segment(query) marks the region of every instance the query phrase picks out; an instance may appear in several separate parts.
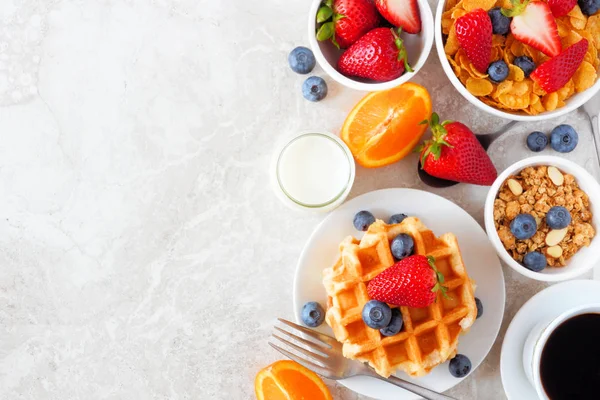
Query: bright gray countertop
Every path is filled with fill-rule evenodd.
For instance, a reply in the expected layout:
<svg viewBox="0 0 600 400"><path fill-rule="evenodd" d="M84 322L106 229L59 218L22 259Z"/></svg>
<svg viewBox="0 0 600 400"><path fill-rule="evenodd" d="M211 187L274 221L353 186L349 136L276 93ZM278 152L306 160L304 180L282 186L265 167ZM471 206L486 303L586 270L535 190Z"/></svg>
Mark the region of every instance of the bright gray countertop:
<svg viewBox="0 0 600 400"><path fill-rule="evenodd" d="M269 187L268 168L274 144L301 130L311 129L337 132L347 113L363 94L336 85L329 78L329 97L316 105L301 98L302 77L289 71L286 54L296 45L306 45L306 14L310 1L110 0L64 0L30 1L4 0L0 6L0 264L0 398L5 399L252 399L255 372L280 357L265 343L276 317L292 317L292 283L296 260L308 236L324 215L292 212L279 203ZM506 313L500 336L484 364L449 394L462 399L504 399L499 370L501 338L517 308L545 285L524 278L505 268L508 291ZM471 125L477 133L491 132L504 121L484 115L460 97L444 75L434 51L415 80L429 88L437 112ZM490 150L499 170L528 154L523 145L524 132L568 121L581 129L581 144L569 157L590 168L596 164L586 119L582 113L574 113L555 121L519 127ZM351 197L379 188L398 187L423 188L415 176L415 155L394 165L376 170L359 169ZM463 185L435 192L461 205L481 223L486 188ZM329 381L336 399L362 398Z"/></svg>

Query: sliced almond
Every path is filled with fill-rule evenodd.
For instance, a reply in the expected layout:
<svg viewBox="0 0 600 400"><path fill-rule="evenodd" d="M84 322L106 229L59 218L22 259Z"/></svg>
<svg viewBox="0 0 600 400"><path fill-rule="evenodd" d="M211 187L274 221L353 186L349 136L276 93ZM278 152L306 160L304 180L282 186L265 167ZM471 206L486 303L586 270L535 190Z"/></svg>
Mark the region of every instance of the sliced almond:
<svg viewBox="0 0 600 400"><path fill-rule="evenodd" d="M536 222L537 227L539 228L541 226L542 220L539 216L535 215L534 214L534 218Z"/></svg>
<svg viewBox="0 0 600 400"><path fill-rule="evenodd" d="M553 246L557 245L563 240L567 233L568 229L568 226L567 228L556 230L552 230L546 235L545 242L548 246Z"/></svg>
<svg viewBox="0 0 600 400"><path fill-rule="evenodd" d="M523 193L523 189L520 183L514 179L509 179L507 183L510 190L513 194L513 195L518 196L522 194Z"/></svg>
<svg viewBox="0 0 600 400"><path fill-rule="evenodd" d="M564 181L564 177L562 173L555 167L548 167L548 168L547 172L550 179L556 186L560 186L563 185Z"/></svg>
<svg viewBox="0 0 600 400"><path fill-rule="evenodd" d="M562 256L563 252L562 248L560 246L556 245L547 248L547 254L552 257L555 258L559 258Z"/></svg>

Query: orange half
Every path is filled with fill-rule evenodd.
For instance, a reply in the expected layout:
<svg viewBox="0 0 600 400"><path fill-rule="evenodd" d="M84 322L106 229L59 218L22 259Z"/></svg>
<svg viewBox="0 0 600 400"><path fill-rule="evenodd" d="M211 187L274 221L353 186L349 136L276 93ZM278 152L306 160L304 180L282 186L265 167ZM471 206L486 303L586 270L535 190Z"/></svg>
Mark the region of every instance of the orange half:
<svg viewBox="0 0 600 400"><path fill-rule="evenodd" d="M333 400L328 388L319 376L310 370L293 361L287 360L279 360L259 371L255 379L255 392L258 400Z"/></svg>
<svg viewBox="0 0 600 400"><path fill-rule="evenodd" d="M420 122L430 117L432 108L430 96L426 88L415 83L407 82L395 88L366 95L352 110L347 117L342 128L341 135L342 140L347 144L358 163L363 166L371 168L384 166L395 162L408 155L420 140L428 125L419 125Z"/></svg>

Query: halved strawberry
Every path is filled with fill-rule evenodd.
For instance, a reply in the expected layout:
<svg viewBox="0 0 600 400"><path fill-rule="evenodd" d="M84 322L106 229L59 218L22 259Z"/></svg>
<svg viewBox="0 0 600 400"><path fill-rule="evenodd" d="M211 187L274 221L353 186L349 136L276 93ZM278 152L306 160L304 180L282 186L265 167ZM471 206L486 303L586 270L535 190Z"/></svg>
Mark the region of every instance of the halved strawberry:
<svg viewBox="0 0 600 400"><path fill-rule="evenodd" d="M548 93L553 92L563 87L572 77L581 64L587 52L589 43L584 37L580 41L569 47L557 56L541 64L534 70L530 76L537 83Z"/></svg>
<svg viewBox="0 0 600 400"><path fill-rule="evenodd" d="M556 18L566 15L572 10L577 3L577 0L547 0L548 5L549 5L553 15Z"/></svg>
<svg viewBox="0 0 600 400"><path fill-rule="evenodd" d="M461 48L465 51L470 62L482 73L486 73L490 62L492 46L492 24L488 13L482 9L476 9L457 19L455 26L458 41Z"/></svg>
<svg viewBox="0 0 600 400"><path fill-rule="evenodd" d="M419 8L417 0L376 0L375 4L380 14L389 22L397 27L401 27L405 32L413 34L419 33L421 30L421 21Z"/></svg>
<svg viewBox="0 0 600 400"><path fill-rule="evenodd" d="M512 17L510 28L515 39L532 47L551 57L557 56L561 51L561 43L556 22L549 5L543 1L515 0L510 0L514 7L511 9L503 9L502 12L506 17Z"/></svg>

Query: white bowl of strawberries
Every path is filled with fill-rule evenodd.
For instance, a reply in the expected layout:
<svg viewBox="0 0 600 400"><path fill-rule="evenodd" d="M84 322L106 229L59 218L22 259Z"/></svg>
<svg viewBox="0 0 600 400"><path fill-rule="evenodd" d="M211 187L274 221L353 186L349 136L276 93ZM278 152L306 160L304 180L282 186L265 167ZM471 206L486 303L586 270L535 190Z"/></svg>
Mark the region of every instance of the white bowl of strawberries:
<svg viewBox="0 0 600 400"><path fill-rule="evenodd" d="M424 65L432 47L434 30L432 13L427 0L313 0L309 14L308 23L309 43L319 64L329 76L342 85L356 90L373 91L390 89L410 80Z"/></svg>
<svg viewBox="0 0 600 400"><path fill-rule="evenodd" d="M507 0L503 1L485 0L478 2L459 2L452 0L441 0L438 5L435 22L435 38L437 50L444 71L459 93L475 106L495 116L513 120L526 121L545 120L563 115L578 108L600 91L600 79L597 79L600 62L597 19L600 11L593 3L582 0L578 1L552 0L547 1L527 0Z"/></svg>

